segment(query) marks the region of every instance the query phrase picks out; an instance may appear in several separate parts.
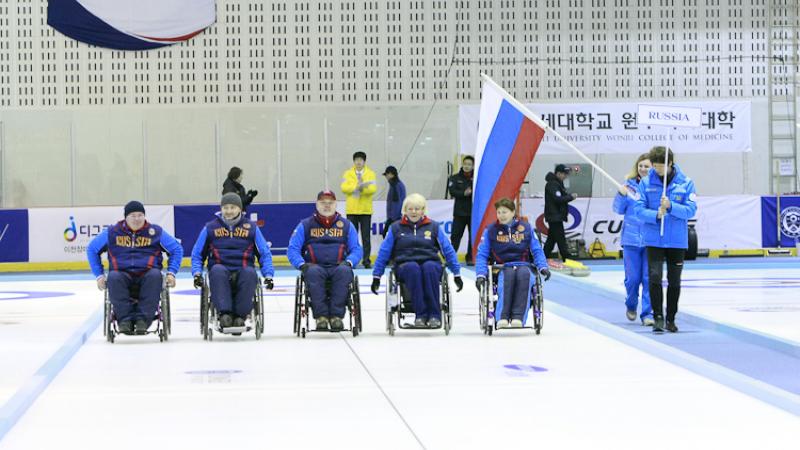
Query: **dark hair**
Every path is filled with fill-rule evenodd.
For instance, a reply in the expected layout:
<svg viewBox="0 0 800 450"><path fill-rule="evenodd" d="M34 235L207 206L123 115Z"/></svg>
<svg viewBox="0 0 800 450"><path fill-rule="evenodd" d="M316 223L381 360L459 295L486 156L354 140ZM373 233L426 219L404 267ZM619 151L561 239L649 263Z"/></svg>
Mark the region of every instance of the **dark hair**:
<svg viewBox="0 0 800 450"><path fill-rule="evenodd" d="M362 151L358 151L354 153L352 159L354 160L358 158L360 158L366 161L367 157L365 152Z"/></svg>
<svg viewBox="0 0 800 450"><path fill-rule="evenodd" d="M506 197L503 197L496 201L494 204L495 209L499 209L500 207L504 207L508 209L513 212L515 211L516 207L515 208L515 203L510 199Z"/></svg>
<svg viewBox="0 0 800 450"><path fill-rule="evenodd" d="M238 167L235 166L230 169L228 173L227 178L234 181L240 177L242 173L242 169Z"/></svg>
<svg viewBox="0 0 800 450"><path fill-rule="evenodd" d="M665 164L668 154L668 159L671 164L675 162L674 157L672 150L664 146L656 146L651 149L648 155L648 159L654 164Z"/></svg>
<svg viewBox="0 0 800 450"><path fill-rule="evenodd" d="M471 160L474 164L474 157L470 155L467 155L462 158L462 163L467 160Z"/></svg>

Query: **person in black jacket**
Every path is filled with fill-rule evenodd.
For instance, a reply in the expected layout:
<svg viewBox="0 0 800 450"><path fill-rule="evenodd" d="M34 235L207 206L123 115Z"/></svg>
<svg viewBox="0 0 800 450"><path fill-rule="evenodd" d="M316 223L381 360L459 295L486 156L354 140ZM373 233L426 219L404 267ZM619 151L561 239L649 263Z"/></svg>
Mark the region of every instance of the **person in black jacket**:
<svg viewBox="0 0 800 450"><path fill-rule="evenodd" d="M545 199L545 211L544 215L548 225L547 239L543 249L546 256L549 256L557 242L562 261L566 260L569 255L567 247L564 228L564 224L568 218L568 203L576 199L578 195L568 193L564 186L563 181L569 176L570 168L562 164L558 164L553 172L546 174Z"/></svg>
<svg viewBox="0 0 800 450"><path fill-rule="evenodd" d="M471 235L472 189L473 180L474 158L468 155L462 158L462 167L458 173L450 177L448 184L448 189L451 196L455 199L453 211L453 223L451 237L451 244L457 252L466 227L468 229L467 244L466 265L474 265L472 260Z"/></svg>
<svg viewBox="0 0 800 450"><path fill-rule="evenodd" d="M229 171L226 179L223 185L223 189L222 194L231 193L235 193L240 196L242 203L242 209L245 210L252 202L254 198L259 192L255 190L250 190L246 191L243 185L241 184L243 173L241 168L234 166Z"/></svg>

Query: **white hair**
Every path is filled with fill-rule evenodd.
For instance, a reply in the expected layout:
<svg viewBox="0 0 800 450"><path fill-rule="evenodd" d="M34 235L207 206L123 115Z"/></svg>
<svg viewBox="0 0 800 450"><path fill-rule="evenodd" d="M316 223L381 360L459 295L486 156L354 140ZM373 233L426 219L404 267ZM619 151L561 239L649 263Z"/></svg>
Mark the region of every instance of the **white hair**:
<svg viewBox="0 0 800 450"><path fill-rule="evenodd" d="M412 193L407 196L403 202L402 206L402 210L403 214L405 214L409 206L415 206L419 207L423 209L423 214L427 214L427 203L425 197L420 194L416 193Z"/></svg>

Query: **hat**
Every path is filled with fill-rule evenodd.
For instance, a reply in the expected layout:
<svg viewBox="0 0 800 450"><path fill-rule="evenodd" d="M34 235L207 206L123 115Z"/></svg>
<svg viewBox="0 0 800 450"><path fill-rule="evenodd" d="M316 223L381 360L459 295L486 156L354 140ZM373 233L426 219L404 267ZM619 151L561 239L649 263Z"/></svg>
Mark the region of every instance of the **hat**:
<svg viewBox="0 0 800 450"><path fill-rule="evenodd" d="M383 175L391 174L395 176L398 176L398 172L396 167L390 165L389 167L388 165L383 173Z"/></svg>
<svg viewBox="0 0 800 450"><path fill-rule="evenodd" d="M138 201L130 201L125 205L124 210L124 217L126 217L130 214L134 212L140 212L144 214L145 210L143 204Z"/></svg>
<svg viewBox="0 0 800 450"><path fill-rule="evenodd" d="M238 206L241 210L242 206L243 208L241 198L238 194L233 192L230 192L223 195L221 201L221 206L228 205L233 205Z"/></svg>
<svg viewBox="0 0 800 450"><path fill-rule="evenodd" d="M321 200L325 197L329 197L333 200L337 200L334 192L330 190L324 190L319 192L317 196L317 200Z"/></svg>
<svg viewBox="0 0 800 450"><path fill-rule="evenodd" d="M562 172L560 173L565 173L569 174L571 172L571 168L563 164L557 164L555 168L555 172L557 173Z"/></svg>

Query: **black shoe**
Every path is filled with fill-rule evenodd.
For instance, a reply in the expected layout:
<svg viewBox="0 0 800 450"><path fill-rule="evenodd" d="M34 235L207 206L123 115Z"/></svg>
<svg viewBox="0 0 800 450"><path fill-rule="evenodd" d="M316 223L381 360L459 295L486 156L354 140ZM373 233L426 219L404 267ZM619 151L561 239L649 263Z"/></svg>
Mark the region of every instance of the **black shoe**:
<svg viewBox="0 0 800 450"><path fill-rule="evenodd" d="M244 327L245 325L245 319L240 317L236 317L233 322L233 326L236 327Z"/></svg>
<svg viewBox="0 0 800 450"><path fill-rule="evenodd" d="M653 330L653 332L660 333L664 332L664 321L663 317L656 317L654 321Z"/></svg>
<svg viewBox="0 0 800 450"><path fill-rule="evenodd" d="M331 318L330 319L330 327L332 331L342 331L344 328L343 322L341 318L337 317L333 317Z"/></svg>
<svg viewBox="0 0 800 450"><path fill-rule="evenodd" d="M148 323L141 319L135 321L135 333L138 335L142 335L146 334L148 329L149 325Z"/></svg>
<svg viewBox="0 0 800 450"><path fill-rule="evenodd" d="M676 326L674 321L667 321L666 324L666 330L672 333L674 333L678 332L678 327Z"/></svg>
<svg viewBox="0 0 800 450"><path fill-rule="evenodd" d="M118 332L122 334L133 334L134 330L134 326L133 322L129 321L123 321L118 323Z"/></svg>
<svg viewBox="0 0 800 450"><path fill-rule="evenodd" d="M329 330L329 322L327 318L323 316L316 318L316 328L314 328L318 331L325 331Z"/></svg>
<svg viewBox="0 0 800 450"><path fill-rule="evenodd" d="M441 327L441 322L439 319L435 318L430 318L427 322L427 326L430 328L437 328Z"/></svg>
<svg viewBox="0 0 800 450"><path fill-rule="evenodd" d="M223 314L220 318L220 326L223 328L227 328L232 326L233 324L233 318L231 315L227 314Z"/></svg>
<svg viewBox="0 0 800 450"><path fill-rule="evenodd" d="M370 269L372 266L371 262L368 260L364 261L363 260L363 265L364 269Z"/></svg>

